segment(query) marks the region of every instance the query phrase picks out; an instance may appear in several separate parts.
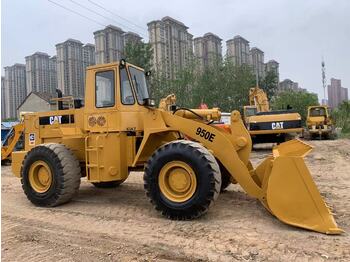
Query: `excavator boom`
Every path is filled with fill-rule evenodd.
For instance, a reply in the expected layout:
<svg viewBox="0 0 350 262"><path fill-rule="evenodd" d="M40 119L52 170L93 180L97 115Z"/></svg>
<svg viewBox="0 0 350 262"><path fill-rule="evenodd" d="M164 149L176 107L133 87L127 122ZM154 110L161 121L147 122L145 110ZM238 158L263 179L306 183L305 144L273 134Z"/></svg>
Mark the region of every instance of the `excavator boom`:
<svg viewBox="0 0 350 262"><path fill-rule="evenodd" d="M258 87L250 88L249 94L249 98L250 106L256 106L258 112L266 112L270 111L269 102L266 94L262 89L257 86Z"/></svg>

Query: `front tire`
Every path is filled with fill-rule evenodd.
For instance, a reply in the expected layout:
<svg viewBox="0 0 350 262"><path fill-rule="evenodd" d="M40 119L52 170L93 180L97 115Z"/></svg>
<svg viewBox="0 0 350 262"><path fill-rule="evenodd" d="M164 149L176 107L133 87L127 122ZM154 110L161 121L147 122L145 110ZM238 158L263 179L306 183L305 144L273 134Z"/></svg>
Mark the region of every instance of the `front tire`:
<svg viewBox="0 0 350 262"><path fill-rule="evenodd" d="M77 192L79 188L81 175L79 162L70 150L65 146L61 144L50 143L37 146L30 150L26 155L21 168L21 181L24 192L29 200L36 206L51 207L69 202Z"/></svg>
<svg viewBox="0 0 350 262"><path fill-rule="evenodd" d="M208 210L211 204L215 201L219 194L221 185L221 176L219 166L212 154L205 148L199 144L191 141L183 140L178 140L166 144L158 149L148 160L144 175L144 187L147 195L155 208L168 218L178 220L184 220L193 219L205 214Z"/></svg>

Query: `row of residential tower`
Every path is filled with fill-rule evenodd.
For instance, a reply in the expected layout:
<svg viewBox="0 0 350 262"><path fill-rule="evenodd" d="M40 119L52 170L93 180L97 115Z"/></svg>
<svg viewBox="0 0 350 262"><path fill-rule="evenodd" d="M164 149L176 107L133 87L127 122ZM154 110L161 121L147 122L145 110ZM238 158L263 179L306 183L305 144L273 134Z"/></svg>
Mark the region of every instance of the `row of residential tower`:
<svg viewBox="0 0 350 262"><path fill-rule="evenodd" d="M84 44L77 39L69 39L61 43L56 44L56 53L53 57L40 51L25 57L25 64L16 63L12 66L5 67L5 75L2 79L2 115L2 119L18 117L18 108L27 96L34 92L48 94L54 96L56 89L60 89L64 95L70 95L80 98L84 97L86 66L117 61L124 57L126 44L142 43L142 37L133 32L126 32L116 26L110 25L93 33L95 45L88 43ZM209 66L214 66L223 59L222 44L222 39L213 33L208 32L202 36L193 38L186 25L175 19L167 16L159 20L155 20L148 23L149 43L153 50L153 69L162 72L170 79L174 78L178 70L185 67L194 57L197 61L201 70ZM268 71L274 72L279 82L279 63L273 59L265 63L263 51L256 47L250 48L249 41L238 35L226 41L226 59L237 65L250 65L254 74L260 79L264 77ZM279 88L286 89L302 90L295 81L287 79L279 83Z"/></svg>

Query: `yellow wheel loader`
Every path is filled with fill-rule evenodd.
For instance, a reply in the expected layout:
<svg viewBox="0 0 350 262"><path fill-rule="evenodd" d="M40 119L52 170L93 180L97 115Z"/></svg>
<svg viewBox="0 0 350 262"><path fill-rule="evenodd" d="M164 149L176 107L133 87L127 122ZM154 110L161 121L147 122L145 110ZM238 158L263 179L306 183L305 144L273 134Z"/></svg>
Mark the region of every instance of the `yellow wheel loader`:
<svg viewBox="0 0 350 262"><path fill-rule="evenodd" d="M216 109L192 109L177 107L175 95L171 95L161 101L160 106L156 108L153 100L149 98L145 75L142 69L121 60L120 62L88 67L86 78L85 102L83 107L71 97L57 97L57 111L31 113L24 115L24 150L12 152L12 168L14 175L20 178L24 192L29 200L36 206L53 207L70 201L78 191L81 177L97 186L112 187L119 185L128 177L130 171L145 171L143 176L146 195L161 214L171 219L184 220L193 219L204 215L219 195L223 175L229 176L231 182L239 184L250 196L258 199L268 211L284 223L303 228L329 234L339 234L341 231L323 200L302 158L313 148L298 140L289 141L274 148L272 154L254 169L249 159L251 148L251 139L238 111L233 111L231 115L231 126L219 126L214 123L220 119L220 111Z"/></svg>
<svg viewBox="0 0 350 262"><path fill-rule="evenodd" d="M266 94L262 89L258 87L250 88L249 95L249 106L244 106L243 110L244 120L246 126L252 138L253 143L268 143L273 142L281 143L295 137L297 134L302 133L301 114L288 110L278 110L270 111L269 102Z"/></svg>
<svg viewBox="0 0 350 262"><path fill-rule="evenodd" d="M320 106L309 106L307 112L306 126L303 133L304 138L308 140L318 137L319 139L326 138L331 139L335 139L336 137L335 127L329 113L329 108L325 104Z"/></svg>

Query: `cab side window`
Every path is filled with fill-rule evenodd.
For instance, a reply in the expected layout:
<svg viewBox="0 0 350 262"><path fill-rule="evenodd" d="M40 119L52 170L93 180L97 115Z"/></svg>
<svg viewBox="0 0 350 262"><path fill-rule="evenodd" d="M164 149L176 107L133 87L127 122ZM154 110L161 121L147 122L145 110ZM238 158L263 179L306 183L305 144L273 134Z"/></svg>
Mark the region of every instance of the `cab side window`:
<svg viewBox="0 0 350 262"><path fill-rule="evenodd" d="M120 77L121 95L121 100L122 104L127 105L131 105L135 103L135 100L132 91L126 68L122 68L121 70L120 68Z"/></svg>
<svg viewBox="0 0 350 262"><path fill-rule="evenodd" d="M95 90L95 96L96 98L95 105L97 108L112 107L115 105L115 86L114 75L114 71L110 70L111 71L97 72L95 78L96 76L95 83L96 83Z"/></svg>

